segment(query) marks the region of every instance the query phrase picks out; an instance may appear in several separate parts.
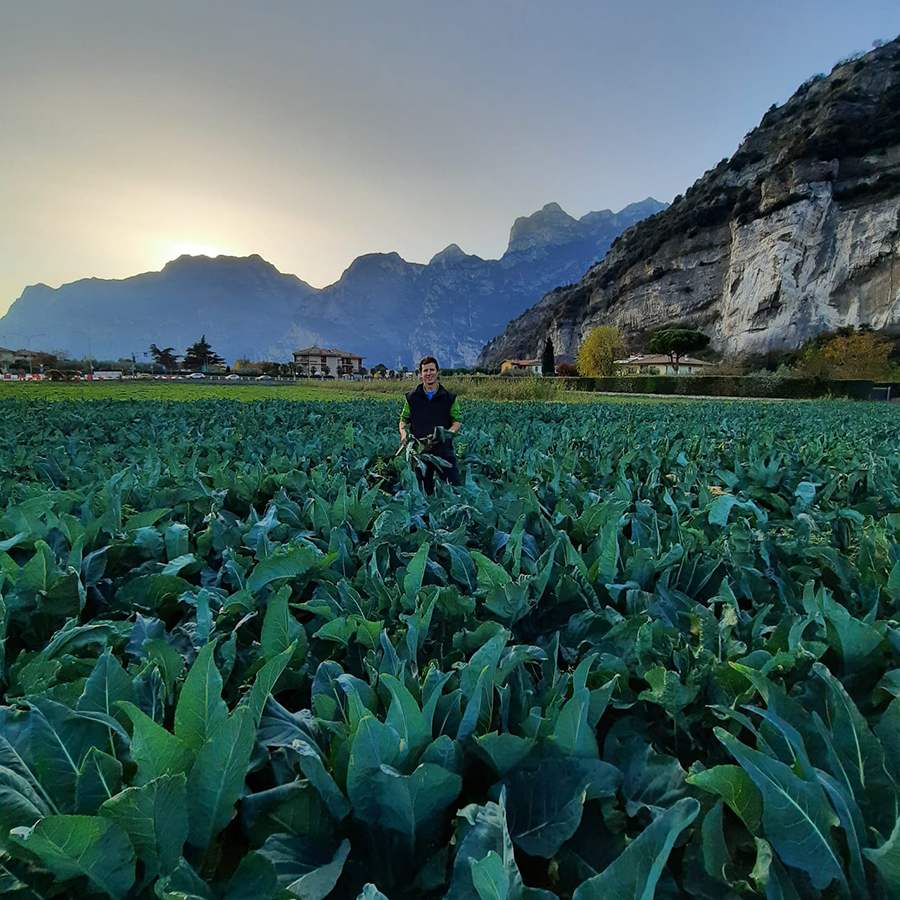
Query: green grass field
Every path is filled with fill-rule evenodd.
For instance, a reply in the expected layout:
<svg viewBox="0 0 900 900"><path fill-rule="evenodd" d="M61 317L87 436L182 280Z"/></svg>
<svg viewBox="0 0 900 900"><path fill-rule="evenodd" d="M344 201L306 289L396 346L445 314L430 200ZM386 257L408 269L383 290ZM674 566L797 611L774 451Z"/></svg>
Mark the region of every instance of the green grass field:
<svg viewBox="0 0 900 900"><path fill-rule="evenodd" d="M0 382L0 399L73 400L162 400L183 401L229 399L247 402L260 400L325 401L344 401L358 399L380 399L397 401L417 384L415 380L385 381L356 382L336 381L300 383L243 384L197 383L154 381L50 383ZM653 403L660 402L693 403L695 398L670 396L665 398L628 394L615 395L566 389L562 382L543 378L488 378L450 377L442 381L447 388L467 400L522 402L545 401L572 403ZM716 398L728 402L747 402L747 398ZM753 402L782 402L757 400Z"/></svg>

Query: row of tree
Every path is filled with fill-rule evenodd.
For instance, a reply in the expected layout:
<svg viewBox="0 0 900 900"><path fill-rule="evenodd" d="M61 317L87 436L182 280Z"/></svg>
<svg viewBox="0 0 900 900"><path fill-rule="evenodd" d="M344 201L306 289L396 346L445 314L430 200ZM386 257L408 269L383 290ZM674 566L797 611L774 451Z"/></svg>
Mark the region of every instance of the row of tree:
<svg viewBox="0 0 900 900"><path fill-rule="evenodd" d="M225 360L212 349L204 334L186 349L180 361L173 347L160 348L154 343L150 344L149 352L155 365L167 373L181 370L205 372L214 367L225 366Z"/></svg>
<svg viewBox="0 0 900 900"><path fill-rule="evenodd" d="M755 367L776 370L785 376L831 379L896 380L900 377L900 337L877 332L867 325L857 327L847 326L832 332L824 332L807 342L800 348L755 363ZM586 335L579 348L577 358L577 374L591 378L615 375L615 361L626 354L626 345L617 326L605 325L594 328ZM648 334L644 344L646 352L668 356L675 374L685 356L708 348L710 338L698 330L670 326ZM722 362L718 364L720 372L726 370L731 374L740 374L755 369L752 359L739 362ZM544 374L552 374L554 370L553 346L548 337L544 350L542 368Z"/></svg>

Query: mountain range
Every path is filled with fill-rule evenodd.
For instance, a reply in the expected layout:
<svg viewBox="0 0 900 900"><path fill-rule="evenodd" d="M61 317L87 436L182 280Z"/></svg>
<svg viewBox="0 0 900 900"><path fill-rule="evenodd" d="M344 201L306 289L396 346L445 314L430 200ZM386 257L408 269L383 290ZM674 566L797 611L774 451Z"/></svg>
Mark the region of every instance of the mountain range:
<svg viewBox="0 0 900 900"><path fill-rule="evenodd" d="M318 290L294 275L283 273L257 254L246 257L180 256L159 270L121 279L86 278L54 288L40 283L26 288L0 321L0 345L37 343L32 349L65 350L70 356L114 359L134 353L140 358L152 342L180 352L203 333L217 352L230 362L238 358L286 360L294 349L313 344L344 349L365 356L365 364L409 365L425 354L435 354L445 367L472 365L484 344L552 287L579 279L590 265L603 257L616 237L638 221L666 207L650 197L618 211L590 212L576 220L554 202L512 224L507 250L499 259L482 259L451 244L425 264L408 262L395 252L366 254L355 259L336 283Z"/></svg>
<svg viewBox="0 0 900 900"><path fill-rule="evenodd" d="M604 259L591 267L577 283L552 290L489 343L479 357L479 365L496 366L503 358L536 355L550 336L557 353L574 354L586 333L597 324L618 325L631 347L639 347L646 332L668 323L703 329L712 339L712 346L727 356L746 357L793 349L815 335L844 326L866 325L891 333L900 329L900 38L809 79L782 106L772 106L730 159L723 159L665 209L634 226L617 239Z"/></svg>

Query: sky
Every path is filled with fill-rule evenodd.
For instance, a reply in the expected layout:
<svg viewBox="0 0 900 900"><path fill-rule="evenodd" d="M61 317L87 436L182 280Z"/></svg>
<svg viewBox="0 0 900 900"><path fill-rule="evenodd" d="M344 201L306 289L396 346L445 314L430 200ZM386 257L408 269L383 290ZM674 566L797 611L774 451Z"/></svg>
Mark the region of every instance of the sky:
<svg viewBox="0 0 900 900"><path fill-rule="evenodd" d="M318 287L332 283L360 253L395 250L408 260L424 262L451 242L489 259L503 254L513 220L554 200L574 216L651 197L668 202L735 148L772 103L783 103L804 79L900 33L900 2L681 0L515 2L511 0L360 0L235 2L84 0L0 0L0 315L29 283L60 284L88 276L119 278L159 268L182 253L259 255Z"/></svg>

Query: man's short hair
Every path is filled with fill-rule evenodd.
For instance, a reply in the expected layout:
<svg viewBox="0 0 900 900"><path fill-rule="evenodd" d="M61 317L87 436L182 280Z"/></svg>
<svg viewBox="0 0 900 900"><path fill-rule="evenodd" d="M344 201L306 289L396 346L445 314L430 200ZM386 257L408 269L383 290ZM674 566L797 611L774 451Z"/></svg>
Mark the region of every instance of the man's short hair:
<svg viewBox="0 0 900 900"><path fill-rule="evenodd" d="M418 366L418 371L420 374L423 368L426 364L434 364L435 368L439 370L438 362L436 358L432 356L425 356L419 361Z"/></svg>

